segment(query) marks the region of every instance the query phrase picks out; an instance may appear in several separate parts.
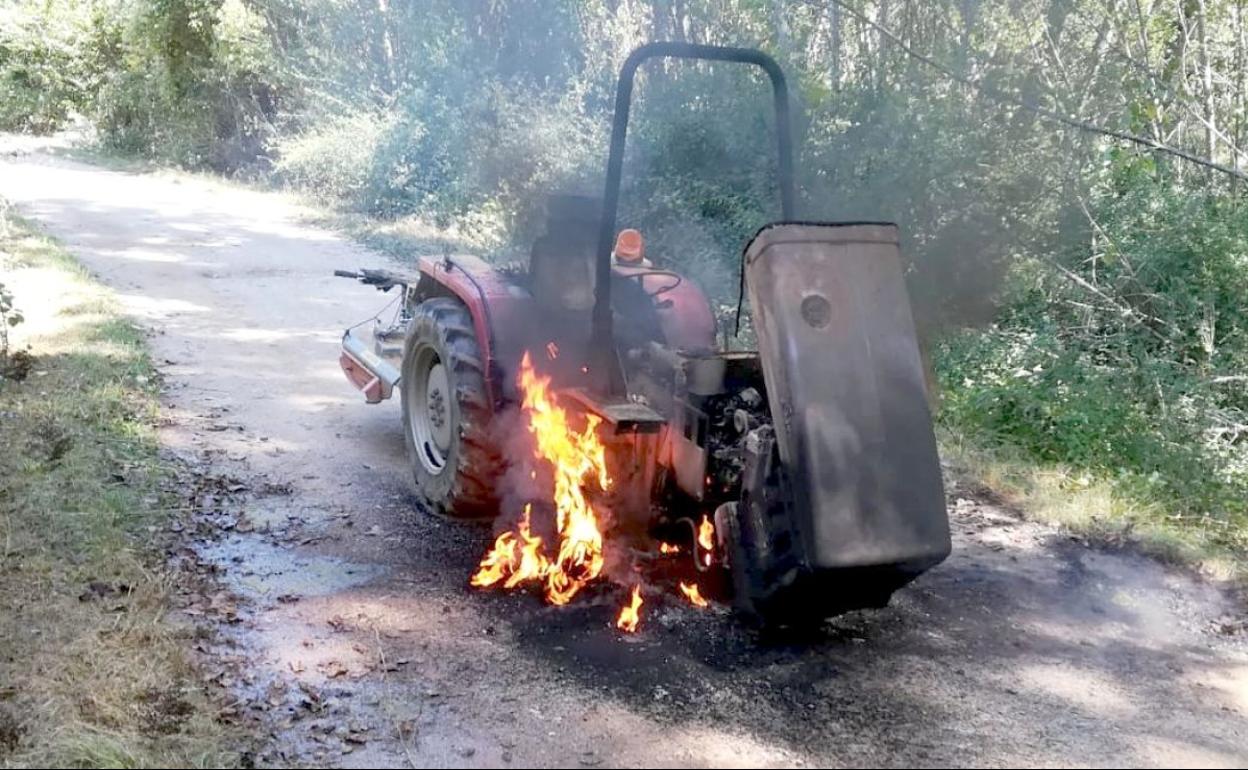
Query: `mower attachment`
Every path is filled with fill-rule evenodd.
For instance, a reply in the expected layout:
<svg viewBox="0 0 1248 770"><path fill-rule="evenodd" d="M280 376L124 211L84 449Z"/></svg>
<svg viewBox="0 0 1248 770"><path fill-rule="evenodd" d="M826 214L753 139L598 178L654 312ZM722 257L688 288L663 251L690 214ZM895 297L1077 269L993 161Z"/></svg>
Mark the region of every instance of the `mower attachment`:
<svg viewBox="0 0 1248 770"><path fill-rule="evenodd" d="M764 615L793 604L806 616L817 608L827 613L885 604L893 591L945 558L951 549L941 474L916 336L903 277L896 227L890 224L780 224L764 227L746 247L744 269L774 426L762 428L749 444L741 502L718 512L737 542L731 545L736 594L745 608Z"/></svg>
<svg viewBox="0 0 1248 770"><path fill-rule="evenodd" d="M368 344L349 329L344 333L339 362L340 366L350 382L365 395L366 402L372 404L390 398L394 388L400 380L401 374L399 368L373 350L369 349Z"/></svg>

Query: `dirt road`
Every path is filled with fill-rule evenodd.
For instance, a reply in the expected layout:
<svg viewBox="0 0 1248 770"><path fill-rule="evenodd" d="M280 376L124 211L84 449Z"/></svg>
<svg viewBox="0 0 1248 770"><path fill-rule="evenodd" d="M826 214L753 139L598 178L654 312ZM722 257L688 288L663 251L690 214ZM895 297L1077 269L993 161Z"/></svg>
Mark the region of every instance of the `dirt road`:
<svg viewBox="0 0 1248 770"><path fill-rule="evenodd" d="M758 639L725 613L700 613L674 603L649 614L641 634L624 639L610 624L615 604L586 602L556 611L529 597L471 593L465 583L489 536L488 530L419 515L410 498L397 403L367 407L345 383L335 361L341 328L371 315L386 298L330 275L333 269L384 265L386 259L301 222L299 209L286 198L186 177L118 173L20 149L0 157L0 194L65 242L147 328L167 386L166 445L198 470L197 520L187 528L182 558L213 568L229 589L188 615L219 624L205 662L271 736L256 758L260 764L325 763L347 766L651 766L1038 765L1243 766L1248 763L1248 651L1243 635L1224 631L1243 611L1214 588L1136 554L1098 552L952 488L955 552L949 561L900 593L887 610L841 618L814 639Z"/></svg>

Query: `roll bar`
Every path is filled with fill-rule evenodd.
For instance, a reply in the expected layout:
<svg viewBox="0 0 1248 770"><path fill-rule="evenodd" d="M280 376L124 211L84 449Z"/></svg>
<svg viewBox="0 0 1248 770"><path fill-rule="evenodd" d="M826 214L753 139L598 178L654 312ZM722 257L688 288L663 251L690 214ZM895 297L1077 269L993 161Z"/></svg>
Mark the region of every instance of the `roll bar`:
<svg viewBox="0 0 1248 770"><path fill-rule="evenodd" d="M796 220L788 88L784 73L773 58L759 50L673 42L655 42L638 47L626 59L618 79L613 124L596 258L595 303L593 311L593 347L600 352L614 351L610 300L611 252L615 236L625 145L635 74L641 64L652 58L674 58L734 62L758 66L766 72L772 84L776 124L781 215L783 220ZM610 373L606 386L609 391L623 390L618 361L612 360L607 366Z"/></svg>

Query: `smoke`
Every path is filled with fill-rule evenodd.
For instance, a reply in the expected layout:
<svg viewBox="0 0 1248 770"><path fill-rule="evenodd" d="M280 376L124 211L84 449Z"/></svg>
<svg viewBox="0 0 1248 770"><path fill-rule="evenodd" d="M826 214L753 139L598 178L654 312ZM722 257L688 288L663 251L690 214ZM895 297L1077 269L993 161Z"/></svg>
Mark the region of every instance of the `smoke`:
<svg viewBox="0 0 1248 770"><path fill-rule="evenodd" d="M547 464L535 458L535 442L529 431L527 418L518 406L513 405L496 415L491 424L492 443L498 449L504 468L496 487L499 494L500 512L494 522L495 534L514 529L521 518L526 504L537 504L539 512L546 513L543 509L550 506L550 491L553 487L553 477ZM533 517L534 534L543 537L544 542L554 542L553 515L538 515ZM549 521L549 531L543 526Z"/></svg>

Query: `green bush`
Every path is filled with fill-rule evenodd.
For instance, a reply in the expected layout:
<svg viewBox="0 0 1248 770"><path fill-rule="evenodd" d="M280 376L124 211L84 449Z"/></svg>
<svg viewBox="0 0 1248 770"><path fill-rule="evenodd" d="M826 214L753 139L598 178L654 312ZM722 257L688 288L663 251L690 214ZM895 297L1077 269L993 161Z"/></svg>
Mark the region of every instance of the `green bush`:
<svg viewBox="0 0 1248 770"><path fill-rule="evenodd" d="M2 371L10 355L10 341L9 332L12 327L22 323L23 316L14 303L14 297L4 284L0 281L0 371Z"/></svg>
<svg viewBox="0 0 1248 770"><path fill-rule="evenodd" d="M94 100L94 116L104 144L115 149L169 160L188 166L233 171L264 160L283 98L282 74L261 17L239 0L138 0L125 6L129 14L122 27L120 63L109 71Z"/></svg>
<svg viewBox="0 0 1248 770"><path fill-rule="evenodd" d="M371 110L358 110L347 114L330 116L303 132L281 140L276 145L275 172L279 180L310 193L329 203L364 209L368 208L362 196L369 184L380 141L394 129L395 115Z"/></svg>
<svg viewBox="0 0 1248 770"><path fill-rule="evenodd" d="M586 117L571 98L555 103L523 86L502 87L495 84L453 96L433 90L407 92L388 108L347 110L312 120L303 131L277 142L275 167L280 179L326 199L385 219L420 214L444 224L469 222L486 212L518 242L532 239L546 193L570 187L587 189L586 169L597 166L602 128ZM499 235L485 240L501 242Z"/></svg>
<svg viewBox="0 0 1248 770"><path fill-rule="evenodd" d="M1143 499L1160 499L1177 512L1220 516L1248 514L1248 391L1243 387L1248 365L1248 209L1234 200L1183 190L1145 161L1115 155L1092 208L1096 236L1062 254L1056 266L1025 262L1015 266L1005 312L994 327L948 335L936 349L943 389L942 419L954 428L974 431L991 442L1020 446L1041 462L1066 464L1115 481L1120 489Z"/></svg>
<svg viewBox="0 0 1248 770"><path fill-rule="evenodd" d="M441 95L422 90L404 95L396 104L398 114L378 140L365 186L359 197L368 212L385 218L417 213L440 217L467 207L472 197L466 183L466 165L481 131L474 122L473 105L458 107Z"/></svg>
<svg viewBox="0 0 1248 770"><path fill-rule="evenodd" d="M50 2L46 3L15 3L0 10L0 130L48 133L64 126L71 116L86 109L98 76L98 58L92 49L99 43L99 32L107 15L99 3Z"/></svg>
<svg viewBox="0 0 1248 770"><path fill-rule="evenodd" d="M1093 355L1062 339L1053 329L996 328L948 336L937 345L936 366L942 380L941 420L962 432L971 432L987 443L1019 446L1041 462L1068 466L1119 482L1126 489L1145 498L1162 498L1189 513L1244 512L1243 480L1216 446L1207 440L1204 395L1178 372L1159 367L1130 370L1097 363Z"/></svg>

